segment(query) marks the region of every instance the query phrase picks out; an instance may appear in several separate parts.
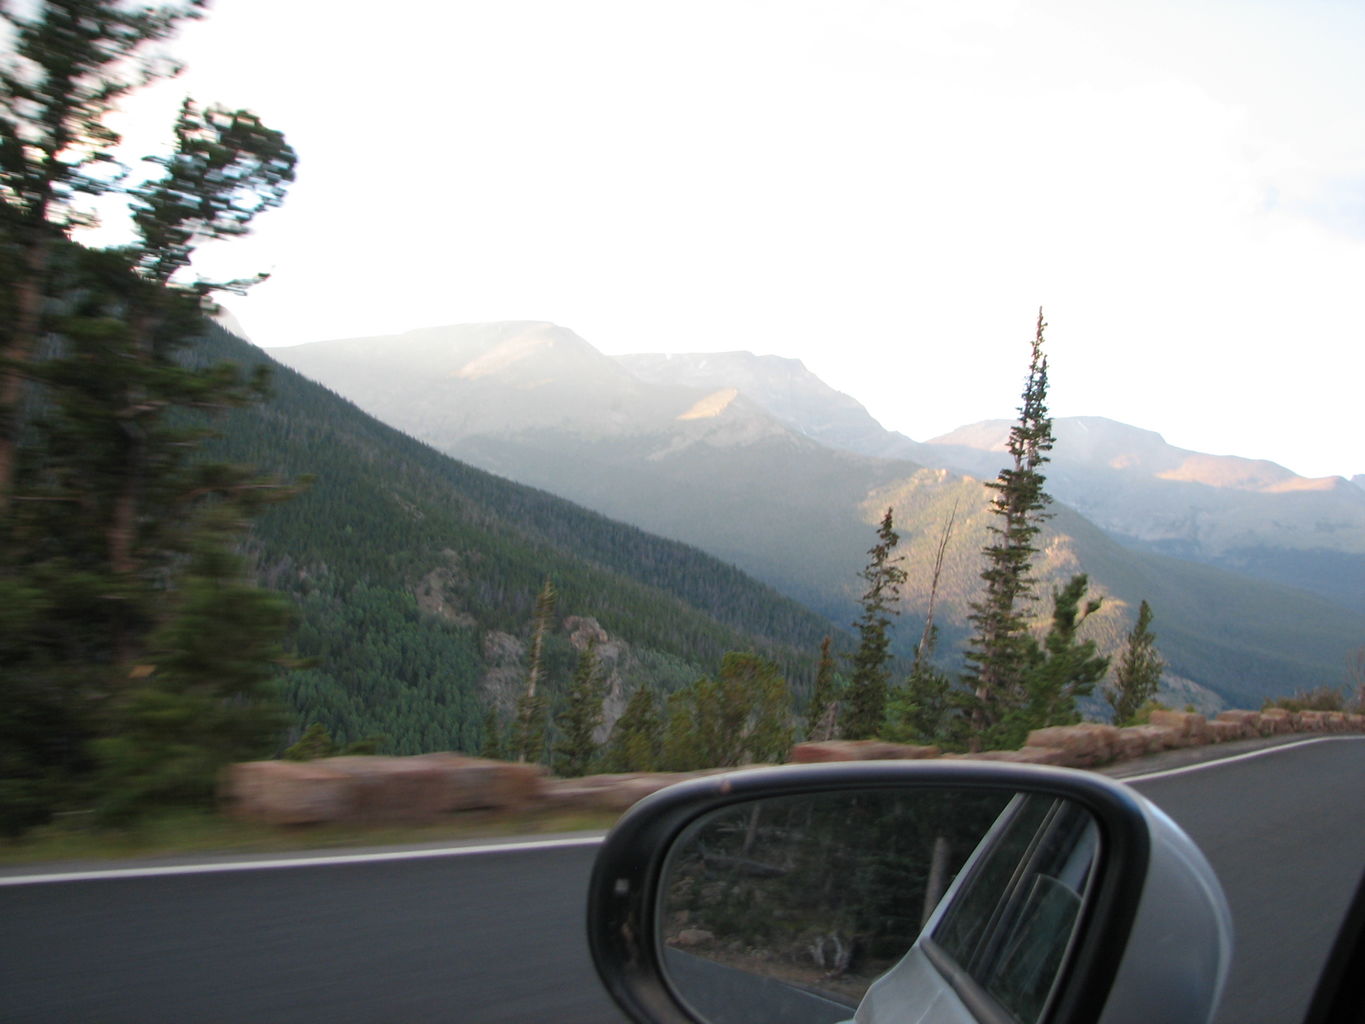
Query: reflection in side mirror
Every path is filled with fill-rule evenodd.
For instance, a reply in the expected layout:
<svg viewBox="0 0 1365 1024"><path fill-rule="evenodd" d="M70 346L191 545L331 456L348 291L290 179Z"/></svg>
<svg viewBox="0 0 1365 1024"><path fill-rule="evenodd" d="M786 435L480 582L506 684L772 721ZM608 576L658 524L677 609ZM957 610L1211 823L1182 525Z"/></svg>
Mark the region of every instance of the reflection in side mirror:
<svg viewBox="0 0 1365 1024"><path fill-rule="evenodd" d="M637 1024L761 1024L771 1022L965 1024L1002 1021L1059 1024L1129 1021L1208 1024L1216 1009L1231 952L1231 922L1218 882L1201 853L1175 824L1132 789L1094 774L1039 767L957 762L865 762L761 768L692 779L645 798L618 821L598 854L589 888L588 939L597 973L620 1008Z"/></svg>
<svg viewBox="0 0 1365 1024"><path fill-rule="evenodd" d="M979 789L919 788L855 790L754 799L703 815L688 827L671 848L660 878L657 915L665 974L677 995L701 1020L838 1022L912 1019L946 1000L979 1007L995 1003L1023 1022L1039 1020L1057 983L1076 930L1098 849L1098 832L1090 812L1064 799Z"/></svg>

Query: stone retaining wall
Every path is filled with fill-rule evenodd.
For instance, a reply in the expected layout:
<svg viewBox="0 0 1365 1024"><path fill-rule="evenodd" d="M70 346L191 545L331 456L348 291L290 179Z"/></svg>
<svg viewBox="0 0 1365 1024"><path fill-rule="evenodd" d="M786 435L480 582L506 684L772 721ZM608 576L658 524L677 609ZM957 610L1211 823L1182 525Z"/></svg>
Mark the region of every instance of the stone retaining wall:
<svg viewBox="0 0 1365 1024"><path fill-rule="evenodd" d="M538 766L495 761L447 753L407 757L337 757L305 762L265 761L234 764L224 774L219 790L226 812L243 819L282 825L305 825L344 822L430 822L465 810L526 810L531 808L620 812L647 795L683 779L714 772L599 775L575 779L552 779ZM1122 728L1096 722L1034 730L1022 748L966 754L942 753L937 747L895 744L879 741L837 741L796 744L789 761L799 763L862 760L943 758L988 760L1088 768L1172 749L1284 734L1365 732L1365 716L1333 712L1292 712L1277 708L1260 711L1226 710L1210 721L1195 712L1153 711L1149 724Z"/></svg>

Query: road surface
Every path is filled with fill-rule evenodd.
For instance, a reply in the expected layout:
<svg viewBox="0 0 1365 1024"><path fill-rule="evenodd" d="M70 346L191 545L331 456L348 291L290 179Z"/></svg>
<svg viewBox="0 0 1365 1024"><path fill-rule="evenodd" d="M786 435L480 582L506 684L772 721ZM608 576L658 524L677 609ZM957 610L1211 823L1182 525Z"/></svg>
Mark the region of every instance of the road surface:
<svg viewBox="0 0 1365 1024"><path fill-rule="evenodd" d="M85 878L31 885L0 877L0 1020L13 1024L72 1022L215 1024L242 1022L361 1024L459 1021L471 1024L621 1021L593 973L583 935L584 897L595 846L580 839L576 844L317 864L282 868ZM1365 737L1280 747L1258 756L1131 782L1184 826L1208 855L1227 892L1237 930L1237 951L1219 1024L1280 1024L1299 1020L1327 948L1365 861Z"/></svg>

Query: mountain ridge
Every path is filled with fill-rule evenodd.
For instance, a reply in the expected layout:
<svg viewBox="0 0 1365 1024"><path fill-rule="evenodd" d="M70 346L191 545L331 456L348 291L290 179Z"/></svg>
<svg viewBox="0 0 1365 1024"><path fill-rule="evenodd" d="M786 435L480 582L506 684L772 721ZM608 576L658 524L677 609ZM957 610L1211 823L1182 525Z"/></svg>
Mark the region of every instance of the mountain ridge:
<svg viewBox="0 0 1365 1024"><path fill-rule="evenodd" d="M353 396L367 410L465 461L566 497L614 518L704 548L837 621L850 621L857 599L857 571L864 562L874 523L892 505L920 588L909 587L902 611L921 616L927 604L925 559L954 506L961 510L947 565L952 593L939 594L945 611L945 657L962 637L962 610L978 582L979 554L989 525L987 479L994 478L1000 460L986 452L991 469L967 478L947 467L854 452L831 443L846 422L885 448L922 453L944 450L887 433L854 401L817 381L796 361L732 353L689 357L635 356L614 360L574 346L562 350L577 361L532 392L494 372L478 378L479 395L467 379L435 374L393 337L345 351L342 371L328 365L327 342L300 359L287 348L272 353L335 388L343 376L366 385ZM1045 534L1040 593L1073 571L1089 571L1098 589L1110 595L1110 614L1094 623L1111 649L1122 639L1124 609L1158 593L1170 610L1166 630L1172 673L1242 700L1326 682L1339 667L1336 651L1361 633L1362 619L1353 610L1191 559L1174 559L1131 538L1118 539L1061 503ZM496 402L499 414L482 423L461 422L460 430L413 415L415 408L468 407L471 401ZM453 334L547 330L522 324L504 328L478 324ZM712 416L687 420L678 415L713 399ZM639 421L603 413L646 406ZM386 375L412 390L395 403ZM1059 481L1067 476L1056 461L1049 469ZM1255 621L1233 621L1235 607Z"/></svg>

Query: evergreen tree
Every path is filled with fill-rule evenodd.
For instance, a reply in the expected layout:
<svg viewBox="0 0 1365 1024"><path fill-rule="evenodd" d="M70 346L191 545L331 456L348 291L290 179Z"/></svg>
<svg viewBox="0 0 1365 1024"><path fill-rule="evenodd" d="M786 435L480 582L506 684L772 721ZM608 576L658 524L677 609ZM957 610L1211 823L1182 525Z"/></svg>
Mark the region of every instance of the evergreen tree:
<svg viewBox="0 0 1365 1024"><path fill-rule="evenodd" d="M958 703L949 676L934 666L933 659L938 640L938 628L934 622L937 595L946 550L952 534L958 507L956 501L937 545L925 622L906 684L893 691L888 704L886 738L894 741L924 744L939 743L948 739Z"/></svg>
<svg viewBox="0 0 1365 1024"><path fill-rule="evenodd" d="M149 45L169 38L182 21L200 16L202 2L157 7L128 5L117 0L42 0L26 15L8 5L0 6L0 17L7 23L13 49L0 64L0 242L7 285L0 301L0 424L0 515L10 506L16 474L24 389L47 327L43 318L52 295L52 260L71 229L91 220L77 205L79 197L105 193L118 188L113 150L121 140L106 119L127 94L155 79L178 72L175 64L146 56Z"/></svg>
<svg viewBox="0 0 1365 1024"><path fill-rule="evenodd" d="M822 641L815 683L807 714L806 729L807 738L812 741L823 741L831 739L837 734L839 702L834 660L831 650L832 638L827 634Z"/></svg>
<svg viewBox="0 0 1365 1024"><path fill-rule="evenodd" d="M566 707L554 718L560 737L554 748L554 772L561 777L573 777L586 775L597 752L596 731L603 721L603 701L606 695L606 680L600 675L594 637L580 654L574 677L566 696Z"/></svg>
<svg viewBox="0 0 1365 1024"><path fill-rule="evenodd" d="M506 755L503 742L502 732L496 707L490 705L486 711L483 723L483 737L479 752L480 757L496 760L503 759Z"/></svg>
<svg viewBox="0 0 1365 1024"><path fill-rule="evenodd" d="M299 740L284 751L283 758L287 760L306 761L329 757L335 753L336 747L330 732L321 723L312 723Z"/></svg>
<svg viewBox="0 0 1365 1024"><path fill-rule="evenodd" d="M705 677L669 696L668 717L664 731L662 759L665 770L683 771L717 767L732 767L748 762L777 762L785 759L793 739L790 690L777 665L754 654L732 652L726 655L716 678Z"/></svg>
<svg viewBox="0 0 1365 1024"><path fill-rule="evenodd" d="M1128 633L1126 643L1114 676L1114 685L1104 688L1104 696L1114 710L1113 720L1118 726L1133 724L1140 709L1157 695L1164 666L1164 662L1155 646L1156 637L1150 630L1152 611L1147 601L1143 599L1140 604L1136 626Z"/></svg>
<svg viewBox="0 0 1365 1024"><path fill-rule="evenodd" d="M1033 592L1032 560L1037 551L1034 542L1051 499L1044 489L1045 478L1040 471L1054 442L1047 406L1048 364L1043 350L1045 323L1040 309L1018 420L1010 430L1007 447L1014 463L986 485L995 492L990 509L997 519L989 528L992 539L983 551L987 564L980 575L985 585L983 597L971 604L969 619L975 629L966 654L969 670L965 681L971 690L968 715L971 745L977 750L983 742L993 746L996 732L1008 714L1027 704L1025 677L1032 653L1027 611Z"/></svg>
<svg viewBox="0 0 1365 1024"><path fill-rule="evenodd" d="M640 685L633 692L623 713L613 727L604 756L604 767L610 772L646 772L658 769L662 736L656 694L648 685Z"/></svg>
<svg viewBox="0 0 1365 1024"><path fill-rule="evenodd" d="M861 598L862 614L854 624L859 634L859 646L852 659L852 673L846 693L846 710L841 732L846 739L861 739L877 736L883 727L889 686L890 640L888 630L893 616L900 614L896 604L906 576L898 564L902 557L893 554L900 538L894 530L892 508L887 508L877 532L878 541L869 551L870 561L860 574L867 587Z"/></svg>
<svg viewBox="0 0 1365 1024"><path fill-rule="evenodd" d="M293 175L294 155L282 137L246 113L182 106L172 154L156 160L161 176L131 187L107 173L118 138L103 122L120 97L161 72L141 52L202 6L137 8L107 0L40 0L22 17L5 7L15 49L0 68L0 265L0 404L0 605L13 605L2 635L10 693L26 706L0 718L0 748L11 746L17 785L0 794L0 821L29 814L40 790L49 811L66 781L98 769L102 806L111 817L127 816L153 800L203 800L223 759L260 755L274 747L279 723L271 680L283 663L278 644L288 618L286 605L251 588L235 549L257 510L290 491L233 467L193 461L208 431L202 415L249 402L263 393L263 379L194 359L209 294L244 282L185 282L179 277L201 240L244 234L257 213L279 203ZM94 251L71 243L66 234L81 221L77 196L112 191L129 195L135 243ZM35 721L45 721L56 733L50 745L31 734Z"/></svg>
<svg viewBox="0 0 1365 1024"><path fill-rule="evenodd" d="M149 640L148 663L133 672L140 683L116 699L111 711L112 729L93 745L101 767L101 813L109 820L124 820L151 806L170 803L207 805L211 802L218 773L226 764L269 756L285 722L273 686L279 667L287 662L280 639L293 611L283 598L250 584L243 559L234 552L241 510L222 502L204 516L212 522L198 533L188 569L178 578L171 616Z"/></svg>
<svg viewBox="0 0 1365 1024"><path fill-rule="evenodd" d="M932 657L937 641L937 627L931 626L921 639L910 673L904 685L892 691L888 703L885 738L894 742L922 744L940 744L949 740L956 707L951 678L933 664Z"/></svg>
<svg viewBox="0 0 1365 1024"><path fill-rule="evenodd" d="M1080 721L1077 705L1078 698L1088 696L1108 671L1109 658L1098 655L1095 641L1078 639L1078 632L1085 620L1102 606L1099 598L1090 599L1082 606L1089 584L1086 574L1077 574L1062 588L1053 592L1054 605L1051 623L1041 645L1030 636L1027 668L1025 672L1025 700L1020 707L1008 711L997 732L994 743L1004 747L1021 747L1030 730L1053 725L1066 725Z"/></svg>

